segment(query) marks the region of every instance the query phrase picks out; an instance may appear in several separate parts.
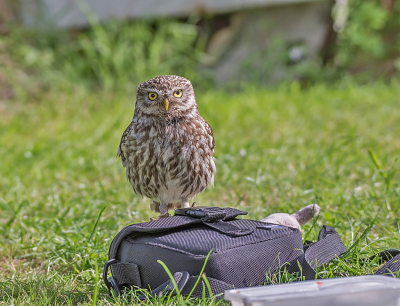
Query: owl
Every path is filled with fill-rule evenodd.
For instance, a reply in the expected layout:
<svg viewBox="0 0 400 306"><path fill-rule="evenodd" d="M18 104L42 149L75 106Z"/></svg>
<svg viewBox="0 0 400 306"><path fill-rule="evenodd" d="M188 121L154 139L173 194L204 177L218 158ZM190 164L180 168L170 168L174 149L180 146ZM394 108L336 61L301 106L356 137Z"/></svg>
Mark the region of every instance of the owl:
<svg viewBox="0 0 400 306"><path fill-rule="evenodd" d="M205 190L209 184L213 185L216 168L213 157L215 145L212 128L199 114L193 87L190 81L182 77L171 75L163 75L149 80L138 86L134 115L132 121L123 133L119 146L118 153L126 170L126 176L136 194L151 199L150 206L153 211L160 213L159 217L165 217L169 216L168 210L177 207L190 207L189 200Z"/></svg>

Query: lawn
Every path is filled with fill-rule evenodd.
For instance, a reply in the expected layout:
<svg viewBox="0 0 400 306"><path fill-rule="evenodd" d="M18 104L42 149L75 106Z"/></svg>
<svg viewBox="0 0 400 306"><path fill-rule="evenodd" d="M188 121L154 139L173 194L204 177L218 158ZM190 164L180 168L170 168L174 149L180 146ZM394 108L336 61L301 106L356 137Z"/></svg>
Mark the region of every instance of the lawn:
<svg viewBox="0 0 400 306"><path fill-rule="evenodd" d="M214 186L195 198L197 205L241 208L249 212L248 218L259 219L275 212L293 212L312 202L321 206L321 214L313 229L309 223L302 230L309 239L315 239L316 232L324 224L335 226L347 247L354 245L350 256L355 261L346 263L336 261L320 271L322 277L331 277L372 273L376 265L360 265L357 260L385 248L400 248L398 219L400 206L399 162L400 148L400 83L385 84L378 82L372 85L345 85L329 87L321 84L302 90L297 83L266 89L251 86L240 92L227 93L221 90L196 91L200 112L213 128L215 137L217 173ZM122 303L108 296L104 285L98 278L107 257L108 247L115 234L126 225L146 221L155 214L149 210L149 200L135 195L125 177L125 171L116 155L121 135L133 116L135 96L124 91L93 92L77 85L64 88L47 88L38 95L21 94L10 100L0 102L0 304L9 305L116 305ZM212 304L210 300L190 300L189 305ZM155 298L147 304L160 305L166 302ZM174 299L175 304L184 304L184 299ZM373 223L371 231L363 232Z"/></svg>

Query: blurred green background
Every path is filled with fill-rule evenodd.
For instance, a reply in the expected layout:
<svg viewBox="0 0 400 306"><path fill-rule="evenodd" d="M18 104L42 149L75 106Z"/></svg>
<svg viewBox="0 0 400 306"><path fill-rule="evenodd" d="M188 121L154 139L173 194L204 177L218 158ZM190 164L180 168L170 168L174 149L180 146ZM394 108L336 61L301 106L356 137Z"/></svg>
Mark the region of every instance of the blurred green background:
<svg viewBox="0 0 400 306"><path fill-rule="evenodd" d="M323 278L371 273L379 267L378 262L360 264L360 259L386 248L400 248L399 212L400 206L399 164L400 146L400 0L280 1L265 1L265 6L248 6L251 1L217 10L212 4L191 8L172 5L174 1L145 1L146 5L122 19L99 14L105 0L95 7L92 1L60 1L73 4L75 14L56 14L52 21L36 12L51 12L52 1L42 1L49 7L33 10L29 3L39 5L41 1L0 1L0 305L117 305L122 302L109 297L99 277L111 240L118 231L128 224L146 221L155 214L149 210L149 200L136 197L125 177L125 171L116 155L121 135L133 116L137 85L161 74L176 74L190 79L194 85L200 112L215 131L217 173L214 186L195 199L199 205L232 206L249 211L249 218L259 219L275 212L294 212L311 202L321 205L321 213L314 226L310 223L303 228L304 237L312 240L321 226L327 224L337 228L347 247L353 247L346 260L329 265L318 271ZM175 304L211 305L216 301L183 301L176 298ZM161 306L162 301L153 300L146 303ZM128 7L117 14L130 14Z"/></svg>
<svg viewBox="0 0 400 306"><path fill-rule="evenodd" d="M117 18L112 15L100 18L93 11L105 14L111 5L98 9L95 3L90 6L84 1L56 0L64 5L53 15L42 7L46 4L50 7L51 1L39 0L31 1L37 4L36 11L23 0L19 5L9 0L0 0L1 36L1 88L5 97L18 93L18 86L12 82L12 78L23 87L23 91L33 91L54 86L65 86L78 85L92 89L116 89L134 92L138 84L157 75L168 74L183 75L202 88L222 87L239 90L247 83L273 87L278 83L296 80L303 86L324 82L328 84L340 82L349 77L360 82L383 80L398 77L400 69L399 15L400 5L396 0L379 0L297 1L274 1L274 5L270 5L268 0L258 7L242 5L238 8L222 1L224 10L220 13L212 7L195 8L184 13L173 7L166 13L151 18L151 6L140 9L133 6L133 13L137 10L135 18ZM22 69L25 77L17 74L16 69ZM62 15L73 16L63 22ZM69 13L68 3L75 4ZM180 18L167 18L177 14ZM24 18L29 11L33 15ZM233 67L230 71L226 66Z"/></svg>

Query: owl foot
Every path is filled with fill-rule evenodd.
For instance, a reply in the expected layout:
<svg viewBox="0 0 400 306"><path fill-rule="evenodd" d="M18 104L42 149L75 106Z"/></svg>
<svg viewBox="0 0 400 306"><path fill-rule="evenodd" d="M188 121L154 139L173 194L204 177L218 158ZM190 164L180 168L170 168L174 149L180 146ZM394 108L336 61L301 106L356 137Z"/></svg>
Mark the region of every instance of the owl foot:
<svg viewBox="0 0 400 306"><path fill-rule="evenodd" d="M167 211L166 213L162 214L161 213L158 217L154 218L150 218L151 221L158 220L162 218L165 218L171 216Z"/></svg>

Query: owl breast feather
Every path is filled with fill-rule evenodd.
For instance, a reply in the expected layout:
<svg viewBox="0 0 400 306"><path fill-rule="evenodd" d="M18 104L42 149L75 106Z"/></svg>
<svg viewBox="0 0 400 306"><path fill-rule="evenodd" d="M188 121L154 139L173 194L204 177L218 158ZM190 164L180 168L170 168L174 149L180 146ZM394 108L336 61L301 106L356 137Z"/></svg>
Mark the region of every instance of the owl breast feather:
<svg viewBox="0 0 400 306"><path fill-rule="evenodd" d="M153 123L149 124L134 122L131 130L125 139L121 141L121 148L123 164L126 169L127 178L137 194L159 202L169 203L187 198L192 198L206 189L209 184L213 184L215 170L215 165L213 157L214 149L214 142L211 129L200 116L201 120L182 121L173 125Z"/></svg>

